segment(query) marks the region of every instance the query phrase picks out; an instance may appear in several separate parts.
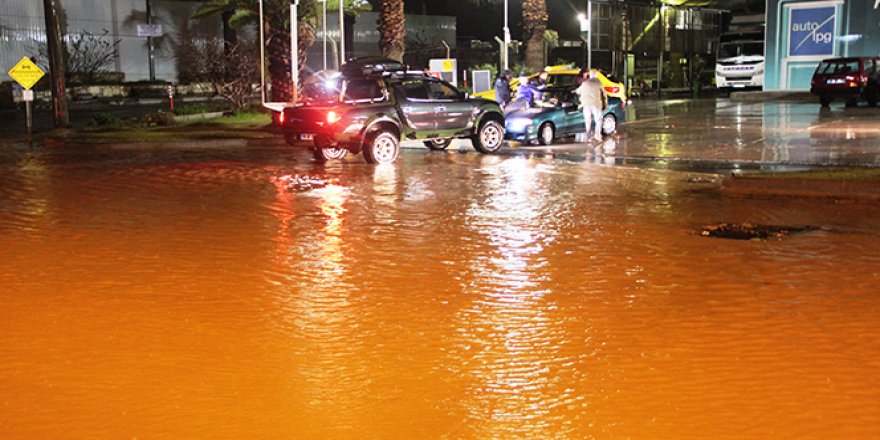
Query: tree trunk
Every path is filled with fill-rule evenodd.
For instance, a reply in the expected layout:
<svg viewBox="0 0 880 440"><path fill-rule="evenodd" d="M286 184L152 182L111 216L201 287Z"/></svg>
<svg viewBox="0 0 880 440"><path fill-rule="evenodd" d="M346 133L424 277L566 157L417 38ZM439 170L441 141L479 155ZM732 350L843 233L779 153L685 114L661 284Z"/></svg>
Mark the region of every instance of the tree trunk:
<svg viewBox="0 0 880 440"><path fill-rule="evenodd" d="M299 72L300 82L302 82L304 72L307 60L308 50L316 41L316 32L314 28L305 21L299 21L298 34L299 38L298 45L298 50Z"/></svg>
<svg viewBox="0 0 880 440"><path fill-rule="evenodd" d="M380 33L380 44L383 55L389 58L402 61L405 50L405 25L404 4L403 0L381 0L380 11L379 25L378 29Z"/></svg>
<svg viewBox="0 0 880 440"><path fill-rule="evenodd" d="M271 85L271 93L270 100L274 102L288 102L292 100L292 80L290 72L290 65L291 61L290 50L290 33L283 30L280 31L276 28L270 28L268 31L267 55L268 65L267 69L269 74Z"/></svg>
<svg viewBox="0 0 880 440"><path fill-rule="evenodd" d="M49 59L54 115L55 128L60 128L68 125L69 121L62 52L62 41L56 0L44 0L43 2L47 36L47 43Z"/></svg>
<svg viewBox="0 0 880 440"><path fill-rule="evenodd" d="M534 71L538 71L544 69L544 35L548 18L545 0L523 0L523 26L524 40L526 45L525 54L525 63L528 68Z"/></svg>

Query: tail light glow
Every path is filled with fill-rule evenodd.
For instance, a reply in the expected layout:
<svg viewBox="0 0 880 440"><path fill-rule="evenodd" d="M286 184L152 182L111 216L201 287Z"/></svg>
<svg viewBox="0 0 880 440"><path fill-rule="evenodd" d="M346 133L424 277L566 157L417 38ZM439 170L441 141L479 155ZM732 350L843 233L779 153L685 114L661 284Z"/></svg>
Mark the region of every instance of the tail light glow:
<svg viewBox="0 0 880 440"><path fill-rule="evenodd" d="M339 121L340 117L335 111L328 111L326 119L329 124L333 124L338 121Z"/></svg>
<svg viewBox="0 0 880 440"><path fill-rule="evenodd" d="M278 112L277 120L278 124L279 125L284 125L286 119L284 111L280 111L282 112Z"/></svg>

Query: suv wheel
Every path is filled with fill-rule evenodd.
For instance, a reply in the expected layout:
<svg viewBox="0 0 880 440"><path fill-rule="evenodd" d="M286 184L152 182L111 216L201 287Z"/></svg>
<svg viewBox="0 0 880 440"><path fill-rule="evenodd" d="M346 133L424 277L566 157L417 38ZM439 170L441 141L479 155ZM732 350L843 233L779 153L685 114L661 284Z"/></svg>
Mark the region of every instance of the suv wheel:
<svg viewBox="0 0 880 440"><path fill-rule="evenodd" d="M480 152L486 154L498 151L502 146L504 138L504 128L498 121L490 120L482 124L477 132L472 138L472 143L475 149Z"/></svg>
<svg viewBox="0 0 880 440"><path fill-rule="evenodd" d="M380 130L369 135L364 146L363 153L365 160L369 163L379 164L392 163L398 158L399 152L399 142L397 138L392 132Z"/></svg>
<svg viewBox="0 0 880 440"><path fill-rule="evenodd" d="M614 115L609 113L604 116L602 120L602 125L601 130L604 135L610 135L615 133L617 125L617 120Z"/></svg>
<svg viewBox="0 0 880 440"><path fill-rule="evenodd" d="M553 124L546 122L540 126L538 132L538 139L541 145L549 145L553 143L555 136L555 130Z"/></svg>
<svg viewBox="0 0 880 440"><path fill-rule="evenodd" d="M322 162L330 160L340 160L344 158L348 154L348 150L344 148L314 148L313 152L315 159Z"/></svg>
<svg viewBox="0 0 880 440"><path fill-rule="evenodd" d="M452 143L452 138L447 139L430 139L423 142L429 149L437 151L440 150L444 150Z"/></svg>

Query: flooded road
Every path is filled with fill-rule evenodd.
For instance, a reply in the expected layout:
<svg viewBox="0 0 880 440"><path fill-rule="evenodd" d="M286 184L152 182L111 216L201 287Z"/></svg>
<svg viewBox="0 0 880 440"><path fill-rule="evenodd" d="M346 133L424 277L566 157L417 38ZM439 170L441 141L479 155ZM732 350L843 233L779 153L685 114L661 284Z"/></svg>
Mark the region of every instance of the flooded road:
<svg viewBox="0 0 880 440"><path fill-rule="evenodd" d="M723 197L714 184L685 173L598 165L584 158L504 156L404 150L396 166L370 166L357 159L325 166L281 148L172 151L4 151L0 158L0 436L5 439L60 438L712 438L877 438L880 434L880 268L880 208L866 204ZM742 222L820 226L820 230L769 241L732 241L700 237L705 224Z"/></svg>

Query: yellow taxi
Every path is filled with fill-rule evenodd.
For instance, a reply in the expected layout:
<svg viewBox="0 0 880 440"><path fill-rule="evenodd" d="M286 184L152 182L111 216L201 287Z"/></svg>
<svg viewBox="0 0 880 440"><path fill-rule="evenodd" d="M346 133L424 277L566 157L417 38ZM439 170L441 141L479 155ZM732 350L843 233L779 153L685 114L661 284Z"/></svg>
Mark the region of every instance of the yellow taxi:
<svg viewBox="0 0 880 440"><path fill-rule="evenodd" d="M576 79L580 70L567 65L560 66L550 66L543 70L549 73L548 85L557 87L564 86L569 86L577 84ZM605 73L600 70L598 74L598 78L604 87L606 94L610 97L617 97L626 103L627 99L624 84L613 81L607 77ZM476 97L492 100L495 100L495 93L494 88L474 95ZM513 93L518 87L519 81L515 76L510 83L511 92ZM528 76L529 79L537 77L540 73L536 73Z"/></svg>

